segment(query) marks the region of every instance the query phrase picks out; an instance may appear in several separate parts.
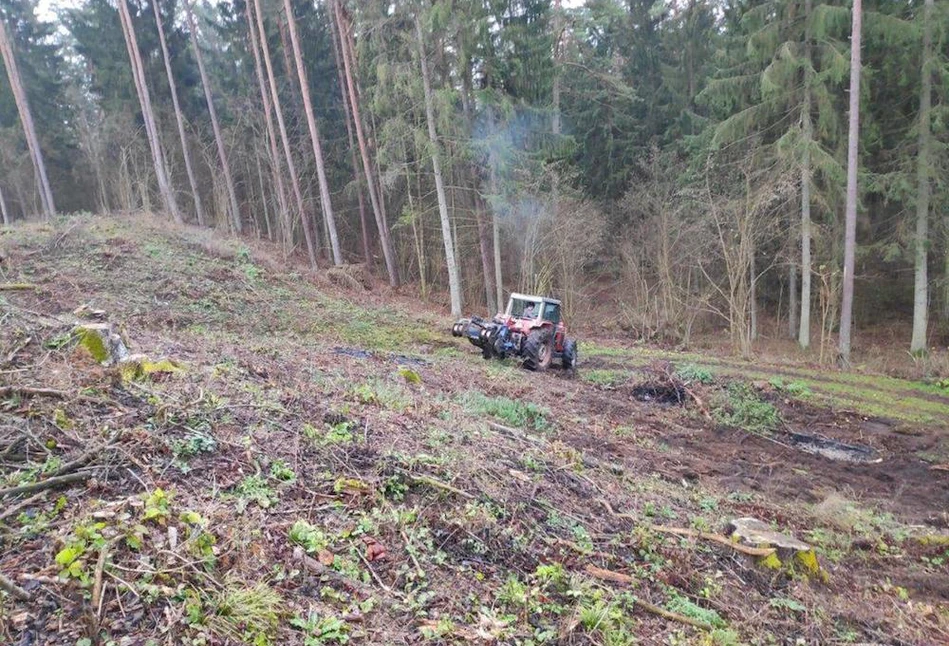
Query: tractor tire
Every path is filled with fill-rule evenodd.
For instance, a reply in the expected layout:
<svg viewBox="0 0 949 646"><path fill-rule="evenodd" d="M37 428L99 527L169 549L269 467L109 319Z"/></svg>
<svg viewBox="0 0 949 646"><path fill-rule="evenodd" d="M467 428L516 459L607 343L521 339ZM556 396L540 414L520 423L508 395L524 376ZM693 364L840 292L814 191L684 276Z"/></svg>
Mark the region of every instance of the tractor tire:
<svg viewBox="0 0 949 646"><path fill-rule="evenodd" d="M576 369L578 358L578 345L576 341L572 339L567 339L564 343L564 347L562 355L562 365L565 370L572 370Z"/></svg>
<svg viewBox="0 0 949 646"><path fill-rule="evenodd" d="M553 353L552 334L550 329L541 329L532 331L524 343L524 367L530 370L541 371L545 371L551 364Z"/></svg>
<svg viewBox="0 0 949 646"><path fill-rule="evenodd" d="M493 344L489 343L482 347L482 358L485 360L491 360L494 356Z"/></svg>

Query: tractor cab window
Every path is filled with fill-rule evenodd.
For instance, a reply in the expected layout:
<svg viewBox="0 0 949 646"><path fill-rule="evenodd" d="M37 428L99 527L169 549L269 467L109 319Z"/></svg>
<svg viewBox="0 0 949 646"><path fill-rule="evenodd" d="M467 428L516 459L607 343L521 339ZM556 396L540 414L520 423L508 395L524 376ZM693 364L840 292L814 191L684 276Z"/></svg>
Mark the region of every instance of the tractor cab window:
<svg viewBox="0 0 949 646"><path fill-rule="evenodd" d="M551 322L556 325L560 322L560 305L553 303L545 303L543 316L544 320Z"/></svg>
<svg viewBox="0 0 949 646"><path fill-rule="evenodd" d="M541 309L541 303L533 301L521 299L512 299L509 315L518 318L537 318Z"/></svg>

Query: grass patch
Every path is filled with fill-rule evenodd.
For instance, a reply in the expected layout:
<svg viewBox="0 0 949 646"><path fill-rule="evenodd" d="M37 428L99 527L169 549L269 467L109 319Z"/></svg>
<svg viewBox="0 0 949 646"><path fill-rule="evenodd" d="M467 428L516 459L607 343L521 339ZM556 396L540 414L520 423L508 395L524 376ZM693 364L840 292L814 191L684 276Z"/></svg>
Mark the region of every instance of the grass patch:
<svg viewBox="0 0 949 646"><path fill-rule="evenodd" d="M535 404L505 397L489 397L478 391L469 391L462 396L462 402L466 411L470 414L492 416L513 427L526 428L542 431L550 427L546 416L550 413L544 408Z"/></svg>
<svg viewBox="0 0 949 646"><path fill-rule="evenodd" d="M601 369L595 369L593 370L587 370L580 373L582 380L595 385L603 387L614 387L625 381L630 377L628 371Z"/></svg>
<svg viewBox="0 0 949 646"><path fill-rule="evenodd" d="M686 363L676 368L675 374L683 381L693 383L710 384L714 382L714 374L709 368L692 363Z"/></svg>

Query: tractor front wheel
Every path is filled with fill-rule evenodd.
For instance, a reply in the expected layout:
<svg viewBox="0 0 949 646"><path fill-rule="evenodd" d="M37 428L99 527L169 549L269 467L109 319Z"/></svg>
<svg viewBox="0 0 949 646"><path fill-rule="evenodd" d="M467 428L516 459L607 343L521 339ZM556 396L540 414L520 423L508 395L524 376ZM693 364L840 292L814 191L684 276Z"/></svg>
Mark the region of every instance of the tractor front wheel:
<svg viewBox="0 0 949 646"><path fill-rule="evenodd" d="M550 329L541 329L531 332L524 345L524 366L531 370L544 371L550 366L553 352L552 345L552 335Z"/></svg>
<svg viewBox="0 0 949 646"><path fill-rule="evenodd" d="M576 340L569 339L564 342L564 347L562 355L562 365L564 369L569 370L576 368L578 360L578 348Z"/></svg>

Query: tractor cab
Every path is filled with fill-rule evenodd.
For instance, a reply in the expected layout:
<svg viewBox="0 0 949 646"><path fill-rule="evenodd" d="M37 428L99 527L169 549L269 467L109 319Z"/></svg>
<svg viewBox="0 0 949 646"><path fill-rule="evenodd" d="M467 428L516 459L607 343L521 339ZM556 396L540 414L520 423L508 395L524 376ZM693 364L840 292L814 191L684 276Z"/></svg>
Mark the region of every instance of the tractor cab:
<svg viewBox="0 0 949 646"><path fill-rule="evenodd" d="M497 318L501 319L515 331L527 335L532 329L551 326L555 328L559 327L562 337L561 310L561 304L559 300L543 297L512 293L503 314L499 314Z"/></svg>

